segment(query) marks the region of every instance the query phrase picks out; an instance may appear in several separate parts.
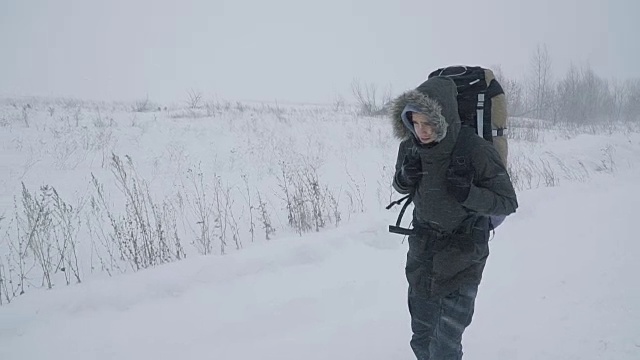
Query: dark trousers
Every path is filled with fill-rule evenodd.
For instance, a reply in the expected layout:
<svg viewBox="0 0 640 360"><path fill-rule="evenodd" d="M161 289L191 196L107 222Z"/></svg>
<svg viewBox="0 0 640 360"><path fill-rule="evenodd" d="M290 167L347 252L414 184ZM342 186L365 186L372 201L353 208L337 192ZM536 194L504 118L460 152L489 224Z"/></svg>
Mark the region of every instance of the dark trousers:
<svg viewBox="0 0 640 360"><path fill-rule="evenodd" d="M462 360L462 336L465 329L471 322L474 310L474 306L478 285L464 285L458 290L444 297L425 297L423 293L409 287L408 305L411 316L411 324L413 335L410 344L418 360Z"/></svg>

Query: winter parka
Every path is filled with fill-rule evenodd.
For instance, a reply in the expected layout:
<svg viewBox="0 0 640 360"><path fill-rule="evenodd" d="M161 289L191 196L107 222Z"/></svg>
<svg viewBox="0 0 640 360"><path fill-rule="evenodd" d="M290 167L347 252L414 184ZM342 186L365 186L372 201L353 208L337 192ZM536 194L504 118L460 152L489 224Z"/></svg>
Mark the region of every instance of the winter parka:
<svg viewBox="0 0 640 360"><path fill-rule="evenodd" d="M402 140L399 147L393 186L398 192L405 194L413 192L413 224L416 234L409 237L409 250L407 266L407 276L411 285L418 288L425 296L444 295L456 290L463 283L479 283L488 254L489 216L504 216L514 213L519 205L508 173L492 143L474 134L463 139L470 152L469 161L473 179L468 198L461 203L447 192L447 171L451 165L452 155L461 131L461 124L457 109L456 86L452 80L444 77L435 77L426 81L418 87L403 94L393 101L391 108L391 118L395 136ZM407 105L426 115L436 127L436 133L445 136L436 144L421 145L413 133L412 124L402 120L402 113ZM421 160L422 176L415 188L404 188L398 180L405 155L410 152L418 153Z"/></svg>

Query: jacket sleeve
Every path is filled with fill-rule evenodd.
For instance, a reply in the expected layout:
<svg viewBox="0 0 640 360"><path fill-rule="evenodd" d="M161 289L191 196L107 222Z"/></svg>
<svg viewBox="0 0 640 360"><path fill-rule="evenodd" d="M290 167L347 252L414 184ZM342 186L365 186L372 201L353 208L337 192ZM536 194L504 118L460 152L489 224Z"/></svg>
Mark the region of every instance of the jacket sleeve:
<svg viewBox="0 0 640 360"><path fill-rule="evenodd" d="M461 204L465 207L471 210L484 215L502 215L506 216L515 212L518 206L517 197L509 175L499 156L498 152L491 143L481 144L478 150L472 153L472 161L475 171L475 178L470 190L468 198Z"/></svg>
<svg viewBox="0 0 640 360"><path fill-rule="evenodd" d="M405 155L407 152L407 139L406 141L401 142L399 146L397 159L395 167L395 170L393 178L392 185L395 190L401 194L408 194L411 192L411 188L405 187L398 181L398 177L400 174Z"/></svg>

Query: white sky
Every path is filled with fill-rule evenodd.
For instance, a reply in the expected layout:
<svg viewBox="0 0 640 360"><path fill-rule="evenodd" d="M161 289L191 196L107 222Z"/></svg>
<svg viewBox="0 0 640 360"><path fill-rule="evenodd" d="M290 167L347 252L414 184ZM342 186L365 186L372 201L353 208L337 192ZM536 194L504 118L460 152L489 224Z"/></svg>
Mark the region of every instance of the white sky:
<svg viewBox="0 0 640 360"><path fill-rule="evenodd" d="M182 101L192 87L208 96L239 100L327 102L339 94L348 96L350 83L355 78L392 88L396 92L415 86L434 68L449 64L463 63L486 65L500 64L507 75L520 76L527 70L530 55L538 44L547 44L557 74L561 74L571 62L590 65L602 76L619 78L640 77L640 26L636 20L640 10L640 2L633 0L541 0L522 2L509 0L417 1L335 0L313 1L285 0L259 1L255 0L107 1L72 0L0 0L0 96L24 95L69 96L104 100L150 98L157 101Z"/></svg>

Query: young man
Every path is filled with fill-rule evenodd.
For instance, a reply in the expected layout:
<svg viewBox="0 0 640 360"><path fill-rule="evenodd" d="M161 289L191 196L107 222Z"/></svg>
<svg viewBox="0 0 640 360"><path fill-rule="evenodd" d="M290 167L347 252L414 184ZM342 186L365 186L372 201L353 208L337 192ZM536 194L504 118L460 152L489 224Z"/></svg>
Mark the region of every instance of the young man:
<svg viewBox="0 0 640 360"><path fill-rule="evenodd" d="M401 139L393 182L394 189L403 194L413 193L413 234L408 237L409 247L406 266L406 276L409 284L408 301L413 334L410 344L418 360L460 360L462 356L462 334L472 319L475 299L489 251L490 216L506 216L516 211L518 203L510 178L494 146L468 129L461 131L461 122L458 114L456 85L451 79L434 76L416 89L406 92L393 101L391 113L395 136ZM463 141L469 151L468 164L457 164L452 161L454 151Z"/></svg>

